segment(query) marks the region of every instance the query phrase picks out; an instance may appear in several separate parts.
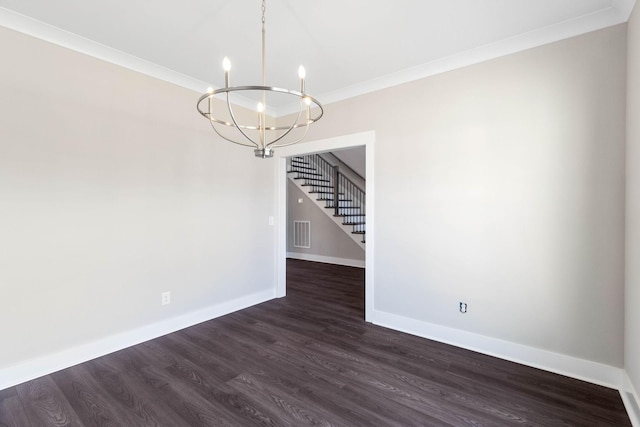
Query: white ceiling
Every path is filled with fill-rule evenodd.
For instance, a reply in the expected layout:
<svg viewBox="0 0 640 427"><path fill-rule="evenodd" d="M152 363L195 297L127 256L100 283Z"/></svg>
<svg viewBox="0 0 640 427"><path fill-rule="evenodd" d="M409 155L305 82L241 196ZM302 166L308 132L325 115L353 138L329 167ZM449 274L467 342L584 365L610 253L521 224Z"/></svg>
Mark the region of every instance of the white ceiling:
<svg viewBox="0 0 640 427"><path fill-rule="evenodd" d="M636 0L296 0L267 0L267 85L297 89L297 68L303 63L307 70L307 91L324 103L331 102L598 29L624 22L628 19ZM0 0L0 25L7 27L200 91L209 86L220 87L224 83L221 61L226 54L232 61L232 85L260 84L260 0L104 0Z"/></svg>

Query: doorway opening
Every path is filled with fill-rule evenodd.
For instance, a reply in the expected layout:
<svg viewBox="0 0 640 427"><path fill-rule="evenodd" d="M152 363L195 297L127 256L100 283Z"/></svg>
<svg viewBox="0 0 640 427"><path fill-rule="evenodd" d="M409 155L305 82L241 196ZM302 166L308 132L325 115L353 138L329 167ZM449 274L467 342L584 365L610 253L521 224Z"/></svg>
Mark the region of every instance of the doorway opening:
<svg viewBox="0 0 640 427"><path fill-rule="evenodd" d="M333 152L360 146L365 147L366 167L366 229L366 245L364 265L365 269L364 302L364 320L369 322L374 306L374 278L373 261L375 233L374 203L375 199L374 188L374 147L375 133L372 131L310 142L281 148L276 153L277 201L276 246L276 297L284 297L287 292L287 189L288 185L287 166L287 158L293 156L300 156L312 153Z"/></svg>

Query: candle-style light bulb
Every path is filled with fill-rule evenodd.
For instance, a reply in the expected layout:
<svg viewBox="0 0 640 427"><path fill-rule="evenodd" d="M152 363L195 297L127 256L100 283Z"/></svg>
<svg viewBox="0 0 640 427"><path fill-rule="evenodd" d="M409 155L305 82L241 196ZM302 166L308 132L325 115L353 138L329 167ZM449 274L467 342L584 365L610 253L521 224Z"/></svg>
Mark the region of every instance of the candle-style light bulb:
<svg viewBox="0 0 640 427"><path fill-rule="evenodd" d="M223 60L223 67L225 74L225 86L228 88L230 85L230 75L231 63L228 57L225 56Z"/></svg>
<svg viewBox="0 0 640 427"><path fill-rule="evenodd" d="M231 68L231 63L228 57L225 56L223 60L223 69L225 72L229 72Z"/></svg>
<svg viewBox="0 0 640 427"><path fill-rule="evenodd" d="M257 111L260 113L264 112L264 106L260 101L257 105Z"/></svg>
<svg viewBox="0 0 640 427"><path fill-rule="evenodd" d="M300 81L300 92L303 93L305 92L305 83L306 71L305 69L301 64L298 70L298 74Z"/></svg>

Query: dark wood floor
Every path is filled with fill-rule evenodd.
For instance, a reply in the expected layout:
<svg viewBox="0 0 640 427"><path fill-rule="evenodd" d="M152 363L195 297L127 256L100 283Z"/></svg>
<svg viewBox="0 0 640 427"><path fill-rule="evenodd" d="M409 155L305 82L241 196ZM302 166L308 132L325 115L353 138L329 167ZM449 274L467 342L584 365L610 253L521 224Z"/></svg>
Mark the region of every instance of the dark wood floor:
<svg viewBox="0 0 640 427"><path fill-rule="evenodd" d="M0 426L252 426L502 426L515 425L542 426L631 426L617 391L364 323L364 273L362 269L288 260L288 296L219 318L0 392Z"/></svg>

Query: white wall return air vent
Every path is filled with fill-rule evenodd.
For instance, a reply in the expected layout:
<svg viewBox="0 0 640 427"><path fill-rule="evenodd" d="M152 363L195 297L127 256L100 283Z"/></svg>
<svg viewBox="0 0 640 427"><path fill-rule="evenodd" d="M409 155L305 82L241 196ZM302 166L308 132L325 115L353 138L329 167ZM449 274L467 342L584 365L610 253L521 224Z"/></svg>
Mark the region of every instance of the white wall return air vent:
<svg viewBox="0 0 640 427"><path fill-rule="evenodd" d="M293 246L299 248L310 248L310 221L294 221L293 226Z"/></svg>

